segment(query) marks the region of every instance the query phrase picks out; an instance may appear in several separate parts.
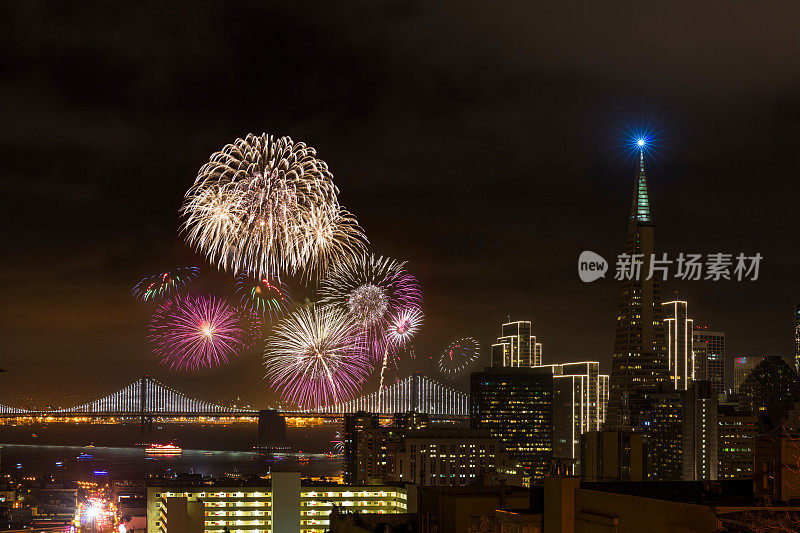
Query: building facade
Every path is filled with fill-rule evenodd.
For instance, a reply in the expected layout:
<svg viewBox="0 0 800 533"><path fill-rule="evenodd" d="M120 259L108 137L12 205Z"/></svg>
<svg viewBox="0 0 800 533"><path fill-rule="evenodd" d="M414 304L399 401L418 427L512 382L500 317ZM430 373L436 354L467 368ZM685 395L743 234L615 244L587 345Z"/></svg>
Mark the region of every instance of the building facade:
<svg viewBox="0 0 800 533"><path fill-rule="evenodd" d="M348 484L356 484L359 478L366 478L367 474L363 458L365 446L364 441L366 431L379 427L379 420L377 415L363 411L351 414L346 414L343 419L344 462L343 467L343 481Z"/></svg>
<svg viewBox="0 0 800 533"><path fill-rule="evenodd" d="M299 473L273 473L271 485L259 486L219 486L211 485L189 486L148 486L147 507L148 533L200 533L204 532L257 533L323 533L329 529L328 515L335 504L346 510L381 514L407 512L407 493L403 487L384 486L302 485Z"/></svg>
<svg viewBox="0 0 800 533"><path fill-rule="evenodd" d="M650 268L655 252L654 230L645 168L644 151L640 149L637 159L637 169L631 207L625 253L633 266L628 274L623 277L610 376L610 391L606 425L610 427L642 426L643 415L648 409L645 392L657 390L658 384L668 380L666 357L665 335L663 326L659 271L654 270L651 277Z"/></svg>
<svg viewBox="0 0 800 533"><path fill-rule="evenodd" d="M747 375L739 388L739 407L741 411L765 412L772 406L785 403L787 408L792 408L788 405L800 400L800 378L791 366L780 356L767 356L762 359ZM777 424L782 420L773 420Z"/></svg>
<svg viewBox="0 0 800 533"><path fill-rule="evenodd" d="M427 486L463 486L479 484L485 475L510 466L507 455L499 440L491 436L488 430L440 429L422 429L408 432L392 454L394 476L388 480Z"/></svg>
<svg viewBox="0 0 800 533"><path fill-rule="evenodd" d="M542 345L538 342L532 332L532 324L528 321L516 321L503 324L501 330L502 334L492 346L491 353L493 367L506 367L523 368L541 365L542 357Z"/></svg>
<svg viewBox="0 0 800 533"><path fill-rule="evenodd" d="M581 481L620 481L624 482L639 481L647 481L649 469L649 445L647 436L642 432L602 430L584 433L581 437Z"/></svg>
<svg viewBox="0 0 800 533"><path fill-rule="evenodd" d="M651 467L651 478L656 481L666 481L681 480L683 476L683 457L682 453L683 437L683 406L684 396L681 391L673 391L650 394L651 403L649 415L645 423L650 437Z"/></svg>
<svg viewBox="0 0 800 533"><path fill-rule="evenodd" d="M693 341L695 352L695 368L696 378L711 382L713 389L719 394L725 391L728 378L726 369L727 363L725 348L725 332L710 331L704 326L695 325L693 336Z"/></svg>
<svg viewBox="0 0 800 533"><path fill-rule="evenodd" d="M720 404L718 410L718 479L751 479L753 475L754 447L754 440L756 436L756 419L752 412L739 410L736 404L726 402Z"/></svg>
<svg viewBox="0 0 800 533"><path fill-rule="evenodd" d="M683 394L684 398L682 414L682 433L683 481L714 480L718 478L718 395L709 381L695 381Z"/></svg>
<svg viewBox="0 0 800 533"><path fill-rule="evenodd" d="M470 386L471 408L471 428L476 429L486 429L504 445L509 456L519 461L522 466L528 469L531 477L535 479L542 478L548 471L553 455L553 402L554 378L551 368L496 368L492 367L471 374Z"/></svg>
<svg viewBox="0 0 800 533"><path fill-rule="evenodd" d="M686 301L675 300L662 304L664 312L664 325L667 332L667 353L668 367L673 388L677 390L687 390L691 381L695 379L695 356L693 346L693 320L688 317L688 306Z"/></svg>
<svg viewBox="0 0 800 533"><path fill-rule="evenodd" d="M553 377L553 457L569 465L573 475L580 473L580 457L581 435L586 432L600 430L605 418L604 408L607 403L607 387L608 377L599 374L599 362L579 362L541 366L552 370Z"/></svg>
<svg viewBox="0 0 800 533"><path fill-rule="evenodd" d="M733 358L733 390L738 393L742 383L747 376L766 356L744 356L740 357Z"/></svg>

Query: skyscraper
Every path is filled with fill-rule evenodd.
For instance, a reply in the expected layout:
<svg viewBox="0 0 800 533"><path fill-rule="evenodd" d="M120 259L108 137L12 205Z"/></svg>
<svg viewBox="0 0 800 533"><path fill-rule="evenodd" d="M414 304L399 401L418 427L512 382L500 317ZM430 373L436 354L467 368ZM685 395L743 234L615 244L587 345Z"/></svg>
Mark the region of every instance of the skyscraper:
<svg viewBox="0 0 800 533"><path fill-rule="evenodd" d="M709 381L694 381L684 393L682 420L682 429L683 481L712 480L718 478L718 396Z"/></svg>
<svg viewBox="0 0 800 533"><path fill-rule="evenodd" d="M508 367L523 368L541 365L542 351L542 346L532 334L532 325L530 321L517 321L502 324L502 335L492 347L492 367Z"/></svg>
<svg viewBox="0 0 800 533"><path fill-rule="evenodd" d="M709 381L714 391L719 394L725 391L726 385L726 367L725 332L711 331L706 327L695 325L693 336L693 341L695 349L695 371L696 379L701 379Z"/></svg>
<svg viewBox="0 0 800 533"><path fill-rule="evenodd" d="M550 368L553 374L553 458L564 459L571 465L571 472L577 475L580 471L580 451L581 435L587 432L600 430L604 419L603 409L607 400L606 376L599 375L599 362L579 362L563 364L545 365L539 368Z"/></svg>
<svg viewBox="0 0 800 533"><path fill-rule="evenodd" d="M641 426L642 415L648 408L644 393L655 390L658 384L668 380L668 373L665 357L665 336L663 328L659 273L655 271L650 277L650 266L655 252L654 225L651 216L644 157L644 152L640 149L631 208L625 252L631 259L636 258L641 261L640 275L623 278L610 377L610 392L606 426L610 427Z"/></svg>
<svg viewBox="0 0 800 533"><path fill-rule="evenodd" d="M553 376L551 368L500 368L492 367L471 374L470 389L471 428L476 429L486 429L505 446L509 456L519 461L522 466L529 470L531 477L535 479L542 478L548 472L552 458L553 440Z"/></svg>
<svg viewBox="0 0 800 533"><path fill-rule="evenodd" d="M668 366L673 386L676 390L687 390L691 381L695 379L695 360L693 346L693 320L688 317L688 306L686 301L675 300L662 304L664 309L664 322L667 333L667 344Z"/></svg>

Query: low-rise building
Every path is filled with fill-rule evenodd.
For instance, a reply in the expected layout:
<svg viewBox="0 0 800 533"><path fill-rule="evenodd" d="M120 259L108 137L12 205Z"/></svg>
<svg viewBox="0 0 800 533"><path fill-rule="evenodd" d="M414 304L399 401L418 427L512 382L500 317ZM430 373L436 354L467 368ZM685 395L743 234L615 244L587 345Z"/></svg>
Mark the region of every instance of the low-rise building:
<svg viewBox="0 0 800 533"><path fill-rule="evenodd" d="M442 429L424 429L408 432L392 454L394 458L394 477L389 481L400 481L413 483L419 485L448 485L465 486L479 483L487 473L497 471L498 467L503 468L510 466L509 460L499 440L490 436L488 430Z"/></svg>
<svg viewBox="0 0 800 533"><path fill-rule="evenodd" d="M299 472L272 473L271 483L263 486L198 485L150 486L147 490L147 531L153 533L193 533L214 532L281 533L287 531L299 531L303 533L322 533L329 528L328 515L335 505L343 509L375 514L404 513L408 511L406 489L399 486L355 486L331 484L302 484Z"/></svg>

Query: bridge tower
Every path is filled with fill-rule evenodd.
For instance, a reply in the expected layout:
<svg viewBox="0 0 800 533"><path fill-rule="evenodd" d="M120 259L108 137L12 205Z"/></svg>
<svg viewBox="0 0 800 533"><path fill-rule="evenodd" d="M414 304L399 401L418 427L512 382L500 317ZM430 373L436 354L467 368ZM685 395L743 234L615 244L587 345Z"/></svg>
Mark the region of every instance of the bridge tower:
<svg viewBox="0 0 800 533"><path fill-rule="evenodd" d="M147 445L151 439L153 427L153 416L147 412L147 383L149 380L149 375L146 375L140 379L140 404L139 408L140 414L140 429L141 443Z"/></svg>

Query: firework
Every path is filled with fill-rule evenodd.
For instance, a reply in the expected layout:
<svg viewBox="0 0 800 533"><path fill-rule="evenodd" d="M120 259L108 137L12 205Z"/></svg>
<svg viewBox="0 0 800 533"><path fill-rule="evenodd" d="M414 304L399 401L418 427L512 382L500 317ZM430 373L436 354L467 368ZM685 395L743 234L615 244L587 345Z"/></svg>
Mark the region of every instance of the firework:
<svg viewBox="0 0 800 533"><path fill-rule="evenodd" d="M161 358L162 363L173 369L187 371L216 367L226 363L243 349L245 344L245 334L240 317L234 308L221 299L211 296L194 296L180 297L165 301L155 312L151 321L149 338L153 344L153 352Z"/></svg>
<svg viewBox="0 0 800 533"><path fill-rule="evenodd" d="M359 347L354 331L354 325L346 313L329 306L321 307L313 306L298 309L284 318L274 329L266 344L265 355L266 376L285 401L307 408L314 408L343 402L355 396L369 373L370 367Z"/></svg>
<svg viewBox="0 0 800 533"><path fill-rule="evenodd" d="M354 322L360 327L364 344L374 357L378 357L385 345L387 333L391 326L391 317L407 309L421 307L422 298L419 284L415 277L408 273L405 268L405 263L373 255L364 255L352 261L341 263L320 284L319 291L320 303L332 305L347 312Z"/></svg>
<svg viewBox="0 0 800 533"><path fill-rule="evenodd" d="M403 346L418 332L424 318L422 311L419 307L410 307L394 314L390 318L390 326L387 332L389 342L397 346Z"/></svg>
<svg viewBox="0 0 800 533"><path fill-rule="evenodd" d="M263 316L268 316L276 321L282 317L292 306L292 300L286 285L277 280L271 281L267 278L253 279L245 275L239 275L236 279L236 291L241 297L241 304L244 309Z"/></svg>
<svg viewBox="0 0 800 533"><path fill-rule="evenodd" d="M361 253L365 247L366 237L353 216L339 205L337 198L338 191L326 164L318 158L314 149L290 138L248 134L245 139L238 139L212 155L209 160L200 170L194 184L187 193L181 211L185 219L183 227L188 242L220 268L238 273L243 272L258 277L280 278L281 274L323 273L336 262Z"/></svg>
<svg viewBox="0 0 800 533"><path fill-rule="evenodd" d="M159 273L144 277L132 288L131 293L134 297L142 301L153 301L165 299L172 296L176 296L187 284L197 278L200 269L196 267L185 267Z"/></svg>
<svg viewBox="0 0 800 533"><path fill-rule="evenodd" d="M446 377L452 378L461 372L478 358L480 349L479 343L472 337L466 337L450 343L440 357L438 363L439 371Z"/></svg>
<svg viewBox="0 0 800 533"><path fill-rule="evenodd" d="M388 366L390 344L399 347L404 346L417 332L421 326L424 316L420 307L412 307L402 310L390 316L389 325L387 332L387 341L383 356L378 393L378 406L381 407L381 399L386 370Z"/></svg>

